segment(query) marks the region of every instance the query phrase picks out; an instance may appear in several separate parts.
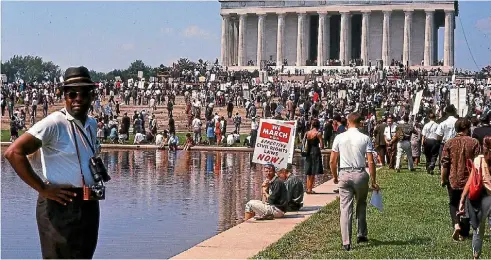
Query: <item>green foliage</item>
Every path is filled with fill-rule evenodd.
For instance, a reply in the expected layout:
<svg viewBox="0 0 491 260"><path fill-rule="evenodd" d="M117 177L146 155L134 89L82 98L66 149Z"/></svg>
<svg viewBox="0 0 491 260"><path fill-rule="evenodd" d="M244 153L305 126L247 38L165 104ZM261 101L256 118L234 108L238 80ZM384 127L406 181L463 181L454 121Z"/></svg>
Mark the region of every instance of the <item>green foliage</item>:
<svg viewBox="0 0 491 260"><path fill-rule="evenodd" d="M10 82L16 81L21 79L27 82L36 82L49 81L53 82L56 77L57 81L60 75L61 77L61 71L59 66L50 61L46 62L40 57L36 56L18 56L16 55L4 63L2 61L1 68L2 74L6 74L9 81Z"/></svg>
<svg viewBox="0 0 491 260"><path fill-rule="evenodd" d="M56 78L58 82L59 76L62 76L62 72L59 67L52 62L44 62L41 57L27 56L19 56L15 55L9 60L1 64L1 69L2 73L7 75L9 83L22 79L26 82L35 82L50 81L52 82ZM143 77L148 81L150 77L158 77L164 75L180 76L180 73L172 73L172 68L161 64L157 67L152 67L147 65L141 60L135 60L125 69L115 69L107 73L91 70L89 71L92 79L96 82L107 81L114 81L117 76L121 77L122 81L126 81L131 78L138 80L138 71L143 71ZM182 58L175 62L176 69L193 70L197 68L203 73L208 63L200 59L198 62L193 62L186 58Z"/></svg>
<svg viewBox="0 0 491 260"><path fill-rule="evenodd" d="M465 259L472 258L471 241L456 242L451 239L453 229L448 211L448 197L446 189L439 186L439 176L425 174L422 169L416 172L403 171L399 173L385 168L377 172L379 185L382 189L385 210L381 213L368 205L368 243L356 244L356 225L355 212L353 212L353 239L352 250L348 252L341 249L341 238L339 222L340 211L339 206L339 199L323 208L306 221L298 225L295 229L254 257L255 258L295 259L316 258L363 259L410 258L456 258ZM491 258L491 240L489 235L484 237L482 259Z"/></svg>

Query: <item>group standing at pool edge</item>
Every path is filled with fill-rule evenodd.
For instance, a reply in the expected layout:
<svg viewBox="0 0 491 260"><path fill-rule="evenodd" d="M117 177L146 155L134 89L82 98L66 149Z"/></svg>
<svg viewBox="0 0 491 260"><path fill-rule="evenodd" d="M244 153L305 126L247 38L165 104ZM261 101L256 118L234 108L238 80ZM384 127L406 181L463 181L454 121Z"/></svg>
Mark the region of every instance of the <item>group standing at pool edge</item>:
<svg viewBox="0 0 491 260"><path fill-rule="evenodd" d="M21 179L39 193L36 209L36 215L43 258L92 258L97 245L100 213L97 195L99 190L92 188L97 182L97 163L93 163L100 149L96 136L97 122L89 115L89 107L94 98L95 85L85 67L68 68L65 73L64 89L65 109L51 114L31 127L28 131L13 142L5 152L5 156ZM491 141L490 112L481 116L481 125L473 127L469 118L458 118L454 107L450 105L445 110L448 118L437 124L434 115L430 113L422 132L422 141L427 159L426 171L431 174L438 163L437 157L441 157L441 184L448 188L450 215L454 230L452 237L456 240L463 240L470 235L471 228L473 258L479 258L487 220L491 213L491 177L488 166L491 161ZM341 240L342 250L352 250L352 228L353 208L356 203L357 233L357 243L369 242L366 217L368 193L370 189L376 191L380 189L376 180L377 148L362 127L364 120L360 113L352 112L344 119L347 123L347 129L333 137L330 165L334 183L339 187ZM262 186L263 200L250 200L245 207L245 219L267 220L282 217L288 212L301 210L303 206L304 188L302 181L288 169L275 169L274 165L267 164L262 168L266 178ZM409 148L416 120L406 116L396 125L392 116L387 116L385 127L380 127L387 150L389 167L400 171L403 152L407 155L409 169L414 171L413 157ZM307 182L305 194L316 194L313 190L315 175L324 174L321 153L325 143L320 122L313 114L304 135L307 151L305 155ZM44 178L39 177L32 168L27 156L41 149ZM479 199L470 200L468 195L475 187L475 183L481 183ZM469 159L474 167L467 167Z"/></svg>

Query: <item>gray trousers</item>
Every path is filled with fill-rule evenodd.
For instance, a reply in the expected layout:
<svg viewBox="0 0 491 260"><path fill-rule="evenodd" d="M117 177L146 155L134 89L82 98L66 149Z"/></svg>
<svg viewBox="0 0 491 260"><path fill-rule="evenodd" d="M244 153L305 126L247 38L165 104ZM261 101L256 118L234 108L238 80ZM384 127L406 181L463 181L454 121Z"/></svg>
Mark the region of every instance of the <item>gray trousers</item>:
<svg viewBox="0 0 491 260"><path fill-rule="evenodd" d="M366 208L367 210L367 197L369 186L369 174L363 169L361 170L340 170L339 179L340 211L341 212L340 221L342 240L343 245L351 244L352 230L353 204L356 200L356 214L358 231L357 234L358 237L366 237L367 235Z"/></svg>
<svg viewBox="0 0 491 260"><path fill-rule="evenodd" d="M478 215L479 220L479 224L477 229L474 229L472 240L472 245L473 253L479 255L481 254L483 238L485 233L486 218L487 220L491 215L491 196L489 195L484 197L483 198L481 202L481 208L480 206L481 212L479 216Z"/></svg>

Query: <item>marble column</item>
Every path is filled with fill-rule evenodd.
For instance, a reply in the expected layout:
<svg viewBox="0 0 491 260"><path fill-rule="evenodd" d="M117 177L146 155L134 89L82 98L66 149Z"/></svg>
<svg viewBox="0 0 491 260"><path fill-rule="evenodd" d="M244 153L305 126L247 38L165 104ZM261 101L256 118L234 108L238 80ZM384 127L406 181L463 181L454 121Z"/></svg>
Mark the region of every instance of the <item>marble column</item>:
<svg viewBox="0 0 491 260"><path fill-rule="evenodd" d="M258 14L258 27L257 46L257 53L256 66L260 66L263 59L264 49L264 28L265 14Z"/></svg>
<svg viewBox="0 0 491 260"><path fill-rule="evenodd" d="M326 36L326 27L327 13L325 12L319 12L319 19L318 32L317 53L317 66L324 66L324 64L326 60L325 50Z"/></svg>
<svg viewBox="0 0 491 260"><path fill-rule="evenodd" d="M304 31L305 25L306 13L298 13L297 32L297 49L296 66L303 66L305 65L304 50L306 46L305 47L305 42L304 35L305 35Z"/></svg>
<svg viewBox="0 0 491 260"><path fill-rule="evenodd" d="M425 35L424 56L424 66L432 66L433 64L433 47L434 17L434 10L429 10L431 11L426 11L425 30Z"/></svg>
<svg viewBox="0 0 491 260"><path fill-rule="evenodd" d="M284 50L283 45L284 40L285 22L285 14L283 13L279 13L278 16L277 38L277 50L276 65L278 66L282 66L284 58L284 53L283 55Z"/></svg>
<svg viewBox="0 0 491 260"><path fill-rule="evenodd" d="M368 56L369 50L368 46L369 32L370 13L369 11L367 12L363 12L362 14L362 18L361 39L361 53L360 57L363 61L363 65L366 66L368 65L368 60L369 60Z"/></svg>
<svg viewBox="0 0 491 260"><path fill-rule="evenodd" d="M383 65L386 66L390 66L391 59L390 58L390 21L391 11L384 11L383 14L383 29L382 50L382 57Z"/></svg>
<svg viewBox="0 0 491 260"><path fill-rule="evenodd" d="M237 19L234 19L233 26L234 43L233 58L233 63L235 66L238 62L238 27L238 23Z"/></svg>
<svg viewBox="0 0 491 260"><path fill-rule="evenodd" d="M228 31L228 46L227 48L228 52L227 57L228 63L227 61L228 66L233 66L234 60L233 62L234 56L234 39L233 24L234 22L233 17L231 17L229 18Z"/></svg>
<svg viewBox="0 0 491 260"><path fill-rule="evenodd" d="M228 66L228 62L229 54L228 45L229 25L229 15L222 15L222 19L221 44L221 65L224 66Z"/></svg>
<svg viewBox="0 0 491 260"><path fill-rule="evenodd" d="M246 57L245 50L245 37L246 31L245 33L246 23L246 18L247 18L245 14L241 14L239 17L239 23L238 42L238 66L245 66L246 64L246 60L245 62Z"/></svg>
<svg viewBox="0 0 491 260"><path fill-rule="evenodd" d="M348 65L349 61L349 48L348 43L349 39L348 35L350 30L349 29L349 25L350 13L348 12L341 12L341 16L340 35L340 47L339 60L341 61L342 65Z"/></svg>
<svg viewBox="0 0 491 260"><path fill-rule="evenodd" d="M411 33L412 17L413 11L405 11L404 29L403 44L403 64L406 65L408 64L411 65Z"/></svg>
<svg viewBox="0 0 491 260"><path fill-rule="evenodd" d="M444 43L444 66L454 66L454 11L452 10L446 10L445 13L445 22Z"/></svg>

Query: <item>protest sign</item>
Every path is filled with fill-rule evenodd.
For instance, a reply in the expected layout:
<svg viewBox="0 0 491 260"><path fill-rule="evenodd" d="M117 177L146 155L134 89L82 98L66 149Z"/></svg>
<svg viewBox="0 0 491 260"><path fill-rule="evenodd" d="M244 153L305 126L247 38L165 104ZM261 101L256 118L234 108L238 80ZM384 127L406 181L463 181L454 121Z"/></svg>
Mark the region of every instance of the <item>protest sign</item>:
<svg viewBox="0 0 491 260"><path fill-rule="evenodd" d="M1 79L3 83L7 83L7 75L5 74L1 74Z"/></svg>
<svg viewBox="0 0 491 260"><path fill-rule="evenodd" d="M210 77L210 81L215 81L216 79L216 74L211 74Z"/></svg>
<svg viewBox="0 0 491 260"><path fill-rule="evenodd" d="M422 100L423 91L422 90L418 92L417 91L416 97L414 102L413 107L412 115L417 115L420 109L420 105Z"/></svg>
<svg viewBox="0 0 491 260"><path fill-rule="evenodd" d="M203 76L200 76L199 78L199 82L205 82L206 80L207 79Z"/></svg>
<svg viewBox="0 0 491 260"><path fill-rule="evenodd" d="M286 168L288 163L291 163L293 157L295 133L295 121L285 121L277 120L261 119L260 121L257 139L252 162L261 164L272 163L275 167L282 168Z"/></svg>
<svg viewBox="0 0 491 260"><path fill-rule="evenodd" d="M63 84L64 80L63 76L60 76L59 78L61 84L62 82Z"/></svg>
<svg viewBox="0 0 491 260"><path fill-rule="evenodd" d="M138 78L143 78L143 71L138 71Z"/></svg>
<svg viewBox="0 0 491 260"><path fill-rule="evenodd" d="M120 76L116 76L115 79L117 81L121 81L121 77Z"/></svg>

